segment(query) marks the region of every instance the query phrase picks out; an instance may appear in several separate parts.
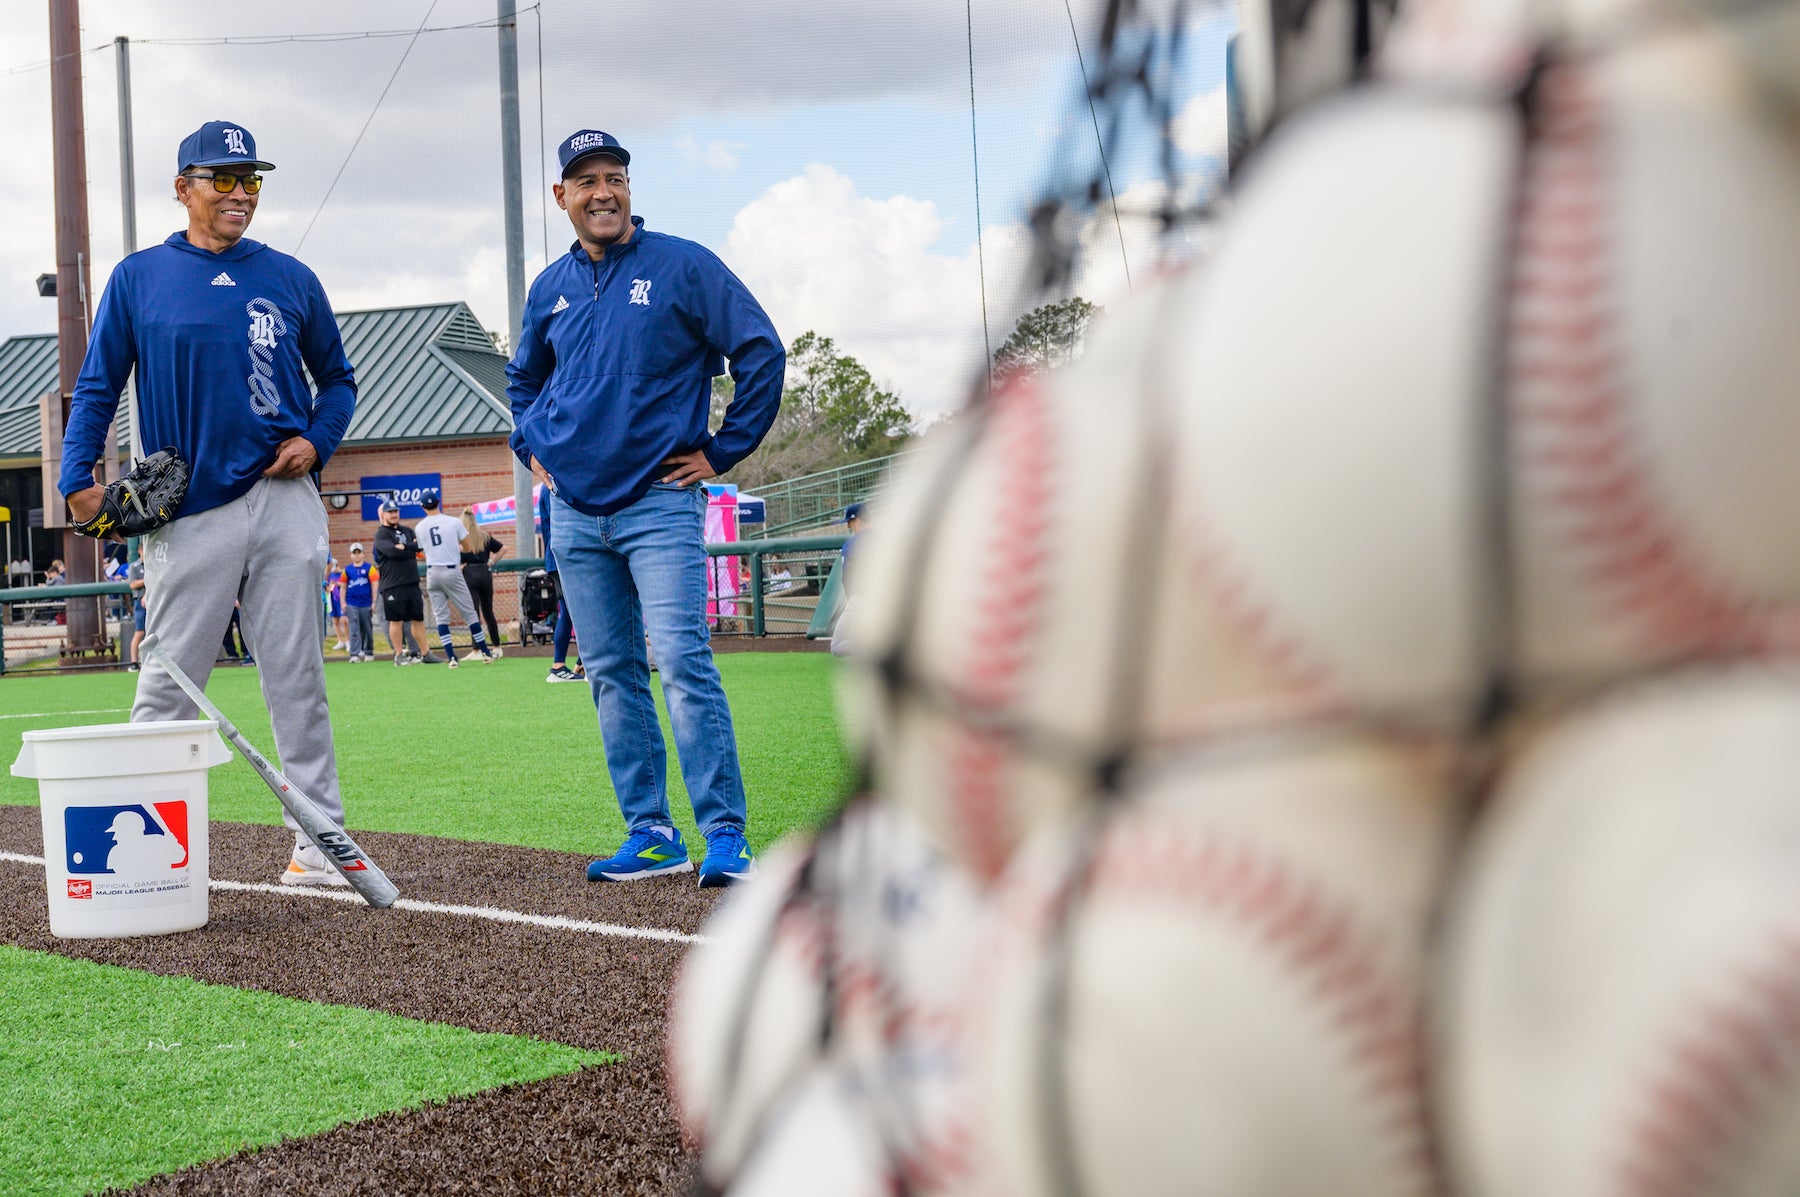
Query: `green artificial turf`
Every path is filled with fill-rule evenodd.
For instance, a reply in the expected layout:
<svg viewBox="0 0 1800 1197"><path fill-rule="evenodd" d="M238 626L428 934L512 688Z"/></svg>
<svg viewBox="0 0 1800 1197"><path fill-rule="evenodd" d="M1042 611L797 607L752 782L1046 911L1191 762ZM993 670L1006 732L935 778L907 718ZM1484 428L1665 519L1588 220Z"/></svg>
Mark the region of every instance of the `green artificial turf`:
<svg viewBox="0 0 1800 1197"><path fill-rule="evenodd" d="M472 662L453 672L440 665L397 668L387 661L327 664L327 684L348 824L353 829L403 832L596 854L611 851L623 836L623 824L608 776L589 688L581 684L547 685L544 658L507 657L491 665ZM749 837L759 850L790 829L815 825L837 806L850 776L833 694L834 658L818 653L725 653L716 657L733 712L749 803ZM107 673L72 676L0 677L0 752L10 766L23 730L127 720L137 675ZM280 807L247 764L235 758L209 775L210 817L215 820L279 824ZM207 684L207 694L262 752L276 756L256 668L220 666ZM677 766L659 686L652 678L670 752L669 785L672 812L697 857L702 852ZM0 775L0 803L36 804L36 782Z"/></svg>
<svg viewBox="0 0 1800 1197"><path fill-rule="evenodd" d="M78 1194L136 1182L192 1164L358 1120L507 1084L540 1080L618 1058L524 1037L481 1033L372 1011L314 1003L0 946L0 1101L0 1192L11 1194Z"/></svg>

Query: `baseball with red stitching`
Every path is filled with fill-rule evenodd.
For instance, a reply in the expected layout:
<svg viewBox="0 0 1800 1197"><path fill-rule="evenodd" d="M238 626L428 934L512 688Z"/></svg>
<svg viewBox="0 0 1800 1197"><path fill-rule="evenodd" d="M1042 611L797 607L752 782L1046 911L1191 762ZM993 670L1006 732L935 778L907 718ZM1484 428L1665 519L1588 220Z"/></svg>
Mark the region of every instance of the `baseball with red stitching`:
<svg viewBox="0 0 1800 1197"><path fill-rule="evenodd" d="M1800 476L1789 467L1800 441L1800 405L1791 401L1800 343L1784 330L1800 299L1800 161L1710 40L1667 33L1550 67L1529 97L1530 124L1488 119L1506 110L1411 90L1343 105L1288 141L1286 158L1247 193L1186 324L1197 328L1180 441L1191 448L1181 505L1214 547L1215 568L1346 702L1377 707L1462 700L1473 677L1470 620L1509 614L1486 605L1498 590L1514 596L1505 643L1528 682L1581 684L1686 657L1790 649L1800 644L1800 556L1790 551L1786 513L1800 504ZM1505 452L1511 561L1498 557L1483 455ZM1485 424L1494 386L1502 386L1506 429ZM1297 298L1292 283L1307 258L1324 264ZM1317 206L1329 178L1342 179L1325 214ZM1427 601L1390 605L1389 586ZM1462 148L1432 153L1433 135Z"/></svg>
<svg viewBox="0 0 1800 1197"><path fill-rule="evenodd" d="M732 1197L891 1197L895 1193L881 1119L874 1104L893 1099L890 1092L872 1091L867 1081L852 1070L821 1066L782 1099L729 1191Z"/></svg>
<svg viewBox="0 0 1800 1197"><path fill-rule="evenodd" d="M1751 667L1704 668L1619 692L1532 735L1500 779L1452 912L1439 1030L1444 1123L1462 1191L1492 1197L1773 1197L1800 1192L1800 672Z"/></svg>
<svg viewBox="0 0 1800 1197"><path fill-rule="evenodd" d="M969 985L965 1044L971 1068L955 1108L971 1147L966 1171L940 1191L1032 1197L1073 1191L1092 1197L1156 1194L1330 1194L1334 1197L1430 1197L1441 1192L1425 1119L1419 1012L1428 911L1444 859L1448 831L1439 764L1403 745L1358 738L1265 757L1181 760L1136 782L1100 829L1087 881L1076 888L1061 953L1053 949L1052 919L1072 853L1094 833L1086 823L1040 832L1021 851L995 896L1000 916ZM1060 1105L1047 1077L1062 1069ZM1062 1020L1046 1022L1059 992Z"/></svg>
<svg viewBox="0 0 1800 1197"><path fill-rule="evenodd" d="M821 1000L813 969L796 961L794 945L816 941L823 916L814 904L795 896L795 885L810 854L810 842L790 839L774 846L759 863L757 876L723 899L703 929L709 941L689 952L672 991L665 1044L669 1082L690 1148L698 1148L715 1184L724 1182L748 1152L763 1114L803 1075L815 1058Z"/></svg>
<svg viewBox="0 0 1800 1197"><path fill-rule="evenodd" d="M1109 752L1345 717L1449 730L1469 719L1498 665L1523 682L1527 699L1685 660L1800 649L1800 569L1788 514L1800 508L1799 340L1786 327L1800 297L1800 161L1714 41L1694 32L1648 35L1601 58L1576 57L1545 72L1521 120L1523 75L1506 87L1368 89L1293 124L1260 152L1214 258L1106 314L1080 363L1049 379L1010 388L910 462L891 490L862 562L863 669L850 685L851 724L874 760L880 785L982 877L993 879L1034 822L1085 801Z"/></svg>
<svg viewBox="0 0 1800 1197"><path fill-rule="evenodd" d="M1245 191L1219 254L1207 267L1148 285L1095 326L1084 358L1054 377L1010 387L910 460L891 488L859 564L859 628L865 653L847 691L853 731L863 738L883 792L918 814L944 847L990 882L1033 827L1091 799L1103 763L1122 750L1196 743L1380 710L1438 732L1457 726L1481 675L1477 630L1485 599L1476 571L1479 493L1472 476L1481 431L1471 386L1485 344L1483 266L1495 248L1517 133L1506 111L1394 101L1359 106L1266 146L1258 186ZM1361 327L1363 306L1382 311L1381 324L1446 326L1404 354L1373 350L1378 329ZM1379 367L1392 375L1377 403L1342 400L1342 376ZM1443 184L1398 195L1391 180L1426 164Z"/></svg>
<svg viewBox="0 0 1800 1197"><path fill-rule="evenodd" d="M729 1184L753 1156L771 1159L770 1137L781 1134L779 1109L823 1069L881 1099L885 1176L904 1167L921 1174L944 1149L937 1138L938 1112L960 1063L952 1015L980 935L985 910L971 882L934 850L910 818L890 805L866 800L856 803L814 842L789 841L770 853L754 882L732 892L706 926L709 940L686 959L672 998L668 1048L670 1081L689 1141L700 1149L703 1173L712 1185Z"/></svg>

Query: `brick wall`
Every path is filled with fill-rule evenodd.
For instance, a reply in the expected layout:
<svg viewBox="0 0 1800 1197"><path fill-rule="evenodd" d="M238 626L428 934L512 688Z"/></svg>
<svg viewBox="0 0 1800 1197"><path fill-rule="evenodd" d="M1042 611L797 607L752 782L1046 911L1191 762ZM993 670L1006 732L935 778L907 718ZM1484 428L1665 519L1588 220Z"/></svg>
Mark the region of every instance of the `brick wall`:
<svg viewBox="0 0 1800 1197"><path fill-rule="evenodd" d="M444 510L459 517L466 504L502 498L513 493L513 457L502 437L385 446L345 447L333 455L322 476L324 490L358 490L361 477L436 473L442 476ZM362 520L360 501L355 500L343 511L328 510L332 554L342 563L348 561L350 543L364 543L366 556L372 558L372 543L378 522ZM495 574L495 609L503 625L518 618L518 576L515 572ZM506 546L505 557L540 556L535 543L518 551L512 527L500 524L489 531ZM404 524L417 522L403 517Z"/></svg>

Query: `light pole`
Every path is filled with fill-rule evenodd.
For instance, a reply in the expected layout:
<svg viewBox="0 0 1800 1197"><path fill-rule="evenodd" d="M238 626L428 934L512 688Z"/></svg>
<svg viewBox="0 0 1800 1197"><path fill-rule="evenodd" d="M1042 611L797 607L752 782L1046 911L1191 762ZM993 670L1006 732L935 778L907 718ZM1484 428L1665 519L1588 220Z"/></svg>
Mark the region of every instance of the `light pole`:
<svg viewBox="0 0 1800 1197"><path fill-rule="evenodd" d="M68 422L73 391L87 347L88 327L87 298L91 294L89 228L86 190L85 129L82 89L79 0L50 0L53 172L57 266L55 293L58 305L59 416L45 432L60 437ZM45 527L63 527L62 546L70 583L77 585L99 581L97 544L82 544L77 534L67 528L56 478L45 476ZM104 648L100 601L86 598L67 603L68 651L79 653ZM46 465L53 459L51 444L41 446Z"/></svg>

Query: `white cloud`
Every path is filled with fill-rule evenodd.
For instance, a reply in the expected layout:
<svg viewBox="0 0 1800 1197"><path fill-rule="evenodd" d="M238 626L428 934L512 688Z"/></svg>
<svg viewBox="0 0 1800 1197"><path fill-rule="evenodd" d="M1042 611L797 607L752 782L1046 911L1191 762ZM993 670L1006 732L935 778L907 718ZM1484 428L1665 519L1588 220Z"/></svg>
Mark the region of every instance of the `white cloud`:
<svg viewBox="0 0 1800 1197"><path fill-rule="evenodd" d="M1172 132L1177 148L1189 155L1225 156L1227 144L1228 106L1225 88L1221 85L1190 100L1174 118Z"/></svg>
<svg viewBox="0 0 1800 1197"><path fill-rule="evenodd" d="M985 229L980 243L985 251L988 337L983 336L983 285L975 247L958 254L940 248L952 228L932 202L901 195L880 200L861 194L853 180L824 165L812 165L804 174L778 183L737 214L724 257L762 302L788 343L809 329L829 337L899 395L913 413L928 422L962 405L991 348L997 348L1026 308L1062 296L1026 295L1019 288L1030 249L1029 232L1019 223ZM1154 218L1159 192L1152 186L1121 194L1119 222L1109 208L1087 215L1079 233L1080 258L1075 275L1062 294L1078 294L1104 307L1116 305L1132 287L1144 286L1169 264L1204 256L1212 234L1204 227L1164 237Z"/></svg>
<svg viewBox="0 0 1800 1197"><path fill-rule="evenodd" d="M882 383L895 389L914 413L928 418L960 404L983 360L980 283L974 250L956 255L937 248L949 227L933 202L905 196L876 199L859 194L854 182L826 165L813 165L802 175L778 183L738 213L729 236L728 260L764 305L787 341L810 329L832 338L841 350L854 356Z"/></svg>
<svg viewBox="0 0 1800 1197"><path fill-rule="evenodd" d="M747 148L744 143L716 140L702 144L691 134L684 134L674 143L690 166L701 166L721 174L726 174L735 170L740 163L742 152Z"/></svg>

